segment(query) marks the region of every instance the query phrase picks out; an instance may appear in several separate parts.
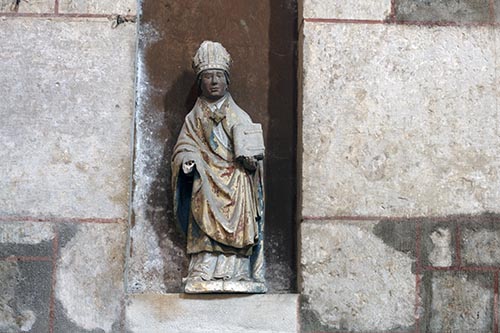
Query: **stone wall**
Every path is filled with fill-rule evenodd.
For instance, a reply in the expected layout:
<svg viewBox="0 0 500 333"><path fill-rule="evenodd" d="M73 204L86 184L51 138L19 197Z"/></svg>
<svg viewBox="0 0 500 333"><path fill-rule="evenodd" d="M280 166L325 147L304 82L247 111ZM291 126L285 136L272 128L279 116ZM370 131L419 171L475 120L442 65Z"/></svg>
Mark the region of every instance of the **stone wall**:
<svg viewBox="0 0 500 333"><path fill-rule="evenodd" d="M499 154L500 2L496 0L411 1L403 0L357 1L303 0L300 17L299 140L301 196L299 237L301 310L301 329L296 321L297 297L293 295L217 296L196 297L173 294L126 295L125 283L130 204L136 42L136 1L0 0L0 297L0 332L144 332L149 330L173 332L295 332L498 332L499 314L498 298L500 263L500 205ZM151 257L166 255L158 248L151 249ZM143 31L153 39L159 36L145 27Z"/></svg>
<svg viewBox="0 0 500 333"><path fill-rule="evenodd" d="M120 331L123 324L124 288L123 281L131 167L131 134L134 99L136 24L118 22L135 20L135 0L125 0L108 2L54 0L20 1L0 0L0 254L0 332L103 332Z"/></svg>
<svg viewBox="0 0 500 333"><path fill-rule="evenodd" d="M298 295L186 296L182 294L159 294L165 290L146 288L141 295L127 294L138 290L125 287L134 281L129 272L147 275L151 267L147 263L131 265L138 246L148 248L143 253L154 262L166 257L166 264L172 265L172 256L156 243L152 245L140 243L148 234L135 230L137 237L130 238L131 189L152 173L147 164L135 164L139 178L132 179L133 155L144 151L139 145L147 143L148 132L134 133L135 124L139 130L144 123L134 124L135 105L139 105L138 122L154 115L141 106L153 87L147 84L141 55L136 57L138 43L152 43L159 37L151 26L144 23L138 31L136 23L143 13L135 0L103 1L47 0L0 0L0 190L0 332L58 332L62 333L107 332L264 332L294 332L298 330ZM288 283L294 284L295 269L292 270ZM176 272L175 283L180 284L180 273ZM166 223L164 219L155 218L155 223ZM136 193L136 200L141 200L141 193ZM267 30L262 28L262 36L266 36ZM163 283L161 275L157 284Z"/></svg>
<svg viewBox="0 0 500 333"><path fill-rule="evenodd" d="M300 230L303 330L331 332L498 332L498 281L500 265L496 255L500 249L500 220L499 109L500 45L500 2L487 0L369 1L304 0L302 11L301 93L300 110L302 148L302 221Z"/></svg>

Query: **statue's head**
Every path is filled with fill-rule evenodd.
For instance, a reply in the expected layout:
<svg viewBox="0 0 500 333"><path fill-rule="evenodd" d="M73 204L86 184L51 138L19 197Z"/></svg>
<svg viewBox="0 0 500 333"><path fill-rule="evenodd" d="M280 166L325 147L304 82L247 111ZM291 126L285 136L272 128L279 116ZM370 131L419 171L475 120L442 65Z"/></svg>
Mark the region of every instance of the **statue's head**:
<svg viewBox="0 0 500 333"><path fill-rule="evenodd" d="M229 83L229 71L232 61L230 56L226 49L218 42L204 41L200 46L193 58L193 68L197 76L199 85L200 88L204 97L211 100L218 100L226 94Z"/></svg>

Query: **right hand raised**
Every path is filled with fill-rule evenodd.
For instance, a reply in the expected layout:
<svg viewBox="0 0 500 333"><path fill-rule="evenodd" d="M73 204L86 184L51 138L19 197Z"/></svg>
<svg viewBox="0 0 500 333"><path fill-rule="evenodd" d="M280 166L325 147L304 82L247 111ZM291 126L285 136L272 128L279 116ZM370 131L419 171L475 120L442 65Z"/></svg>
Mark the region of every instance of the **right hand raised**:
<svg viewBox="0 0 500 333"><path fill-rule="evenodd" d="M184 162L182 166L182 171L183 169L184 174L188 174L192 172L195 166L195 162L193 160L189 160L191 161Z"/></svg>

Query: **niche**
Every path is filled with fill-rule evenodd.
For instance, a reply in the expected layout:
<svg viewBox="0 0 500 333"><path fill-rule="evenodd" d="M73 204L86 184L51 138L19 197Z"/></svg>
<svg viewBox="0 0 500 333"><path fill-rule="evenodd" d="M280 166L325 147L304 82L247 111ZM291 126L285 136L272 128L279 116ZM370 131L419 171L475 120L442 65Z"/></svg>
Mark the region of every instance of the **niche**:
<svg viewBox="0 0 500 333"><path fill-rule="evenodd" d="M266 223L265 238L268 288L270 293L284 293L296 291L297 224L296 217L297 177L296 147L297 109L296 105L297 89L296 71L297 37L297 0L258 1L238 0L192 1L178 0L142 0L138 34L138 50L137 109L135 117L135 139L132 212L127 270L127 288L129 292L158 292L173 293L181 291L181 278L186 275L187 262L183 237L177 229L173 215L170 164L172 151L185 116L189 112L197 97L196 79L191 67L191 58L203 39L222 42L233 58L230 90L236 102L257 122L262 123L266 142Z"/></svg>

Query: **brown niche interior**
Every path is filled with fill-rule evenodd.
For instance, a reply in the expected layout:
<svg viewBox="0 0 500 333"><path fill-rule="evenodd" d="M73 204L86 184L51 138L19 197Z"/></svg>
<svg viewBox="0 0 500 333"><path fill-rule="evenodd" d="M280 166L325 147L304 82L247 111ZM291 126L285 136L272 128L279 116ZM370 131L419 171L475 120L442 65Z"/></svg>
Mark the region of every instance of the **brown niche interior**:
<svg viewBox="0 0 500 333"><path fill-rule="evenodd" d="M177 244L183 243L180 234L175 230L172 209L172 195L170 190L170 156L185 116L194 104L197 94L194 74L191 69L191 58L202 40L212 40L221 42L231 54L233 61L230 90L236 102L251 115L253 121L263 123L266 142L266 243L267 276L270 292L296 292L296 177L296 126L297 120L296 93L297 0L264 1L232 0L197 1L191 0L143 0L139 31L139 46L145 55L143 61L151 87L157 87L161 91L152 92L146 102L145 109L154 112L163 112L164 124L156 134L161 141L166 143L161 170L157 176L162 186L153 187L148 199L153 206L164 207L165 216L155 216L157 232ZM180 272L165 272L165 284L171 293L180 291ZM146 40L152 36L146 31L153 26L156 34L154 43ZM178 261L183 259L171 258Z"/></svg>

